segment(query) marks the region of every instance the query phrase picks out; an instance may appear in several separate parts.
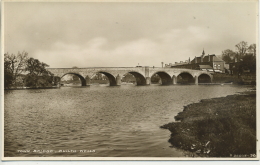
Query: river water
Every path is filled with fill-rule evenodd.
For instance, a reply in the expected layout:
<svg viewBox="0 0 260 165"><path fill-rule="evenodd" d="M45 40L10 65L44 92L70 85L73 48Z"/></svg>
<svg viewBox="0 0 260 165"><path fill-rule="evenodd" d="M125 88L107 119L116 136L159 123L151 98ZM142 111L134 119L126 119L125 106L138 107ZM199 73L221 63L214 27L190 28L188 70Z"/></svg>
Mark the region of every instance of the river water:
<svg viewBox="0 0 260 165"><path fill-rule="evenodd" d="M125 85L113 87L102 85L95 85L88 87L63 87L59 89L12 90L4 92L4 149L5 157L181 157L185 156L183 151L172 147L168 140L170 136L170 132L165 129L161 129L160 126L174 121L174 117L179 112L183 110L183 106L208 98L220 97L244 91L248 88L244 86L226 85L183 85L161 86L157 85L143 86Z"/></svg>

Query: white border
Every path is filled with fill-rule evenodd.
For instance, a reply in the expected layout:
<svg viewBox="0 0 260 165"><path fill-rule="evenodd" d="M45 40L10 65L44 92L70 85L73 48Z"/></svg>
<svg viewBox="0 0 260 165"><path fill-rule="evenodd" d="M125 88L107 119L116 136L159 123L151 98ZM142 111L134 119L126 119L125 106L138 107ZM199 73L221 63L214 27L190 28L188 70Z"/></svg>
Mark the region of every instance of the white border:
<svg viewBox="0 0 260 165"><path fill-rule="evenodd" d="M1 148L2 156L3 161L9 160L9 161L13 160L17 161L32 160L37 161L37 164L41 162L38 161L47 160L54 160L58 163L62 163L63 164L67 163L74 164L74 163L78 164L80 162L65 162L63 161L87 160L102 161L102 163L105 163L104 160L110 161L109 163L122 163L121 161L130 160L129 164L133 161L139 161L143 160L150 161L155 161L150 163L160 163L156 161L167 161L174 160L181 161L185 160L190 162L182 162L182 164L193 163L189 161L199 160L203 160L207 164L209 160L213 163L211 160L223 160L226 162L214 162L217 163L225 163L223 164L229 163L232 161L243 160L243 162L248 164L247 160L250 160L250 164L260 164L259 159L260 152L259 147L259 140L257 143L257 157L255 158L207 158L199 157L201 158L197 158L179 157L181 158L171 157L4 157L4 115L4 82L3 84L4 76L4 68L1 64L1 98L2 122L1 121L2 127L2 134L1 138L2 142L2 150ZM42 0L2 0L1 5L1 55L2 53L1 63L3 65L4 57L4 3L7 2L139 2L143 3L148 2L170 2L168 3L175 2L209 2L210 1L205 0L146 0L95 0L78 0L74 1L70 0L50 0L46 1ZM237 2L246 2L244 1L258 2L256 6L258 12L257 15L258 17L256 22L257 28L256 34L257 40L257 55L259 53L258 49L260 45L259 44L259 10L260 6L258 0L209 0L212 2L230 2L228 3ZM258 64L260 58L257 56L257 88L258 90L260 81L259 74L260 68ZM257 98L257 128L260 128L259 115L259 102ZM257 131L257 139L259 139L259 131ZM119 162L111 162L112 160L120 161ZM241 162L234 162L237 164L241 164ZM257 96L260 94L257 89ZM24 163L28 164L29 162L21 162ZM196 161L200 164L203 162L200 162ZM8 163L16 163L14 162L8 162ZM257 161L251 161L253 160L259 160ZM46 163L45 161L40 163ZM134 162L137 163L142 163L140 162ZM3 163L7 163L7 162L2 162ZM171 163L173 162L168 162Z"/></svg>

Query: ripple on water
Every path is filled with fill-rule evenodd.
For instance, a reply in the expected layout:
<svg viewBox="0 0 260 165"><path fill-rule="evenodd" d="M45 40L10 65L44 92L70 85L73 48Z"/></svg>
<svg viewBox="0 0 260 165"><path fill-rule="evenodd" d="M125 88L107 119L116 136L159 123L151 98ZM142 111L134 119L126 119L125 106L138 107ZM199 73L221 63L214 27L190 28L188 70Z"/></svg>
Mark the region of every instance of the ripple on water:
<svg viewBox="0 0 260 165"><path fill-rule="evenodd" d="M92 86L89 88L72 88L29 90L21 90L5 91L4 115L4 124L5 133L4 148L5 156L92 156L109 156L144 157L148 156L157 157L171 157L184 156L182 151L171 148L168 141L171 132L158 128L162 125L174 121L174 116L183 109L183 106L204 99L224 96L238 92L244 91L245 87L227 86L200 86L193 85L183 86L179 85L173 86L162 86L153 85L144 87L128 86L115 87L101 86ZM68 152L56 153L17 153L18 149L25 149L74 150L95 150L95 153L72 153Z"/></svg>

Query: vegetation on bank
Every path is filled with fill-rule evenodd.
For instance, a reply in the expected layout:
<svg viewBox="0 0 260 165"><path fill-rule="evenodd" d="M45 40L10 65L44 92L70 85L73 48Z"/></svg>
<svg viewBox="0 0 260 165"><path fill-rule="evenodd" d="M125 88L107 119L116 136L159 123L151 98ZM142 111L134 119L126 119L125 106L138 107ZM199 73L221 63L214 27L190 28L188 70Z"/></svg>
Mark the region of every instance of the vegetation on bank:
<svg viewBox="0 0 260 165"><path fill-rule="evenodd" d="M193 152L195 155L205 157L255 157L256 153L256 91L245 94L237 95L231 95L226 97L202 100L198 103L191 104L184 107L184 111L175 116L175 120L181 122L173 122L160 127L171 131L171 136L169 142L175 147L188 151Z"/></svg>
<svg viewBox="0 0 260 165"><path fill-rule="evenodd" d="M13 54L5 53L4 56L4 88L7 89L14 89L23 87L32 88L47 87L51 87L57 84L57 80L56 79L51 72L47 71L46 67L50 66L45 63L41 62L37 59L27 57L29 53L25 52L20 53L19 51L17 55Z"/></svg>
<svg viewBox="0 0 260 165"><path fill-rule="evenodd" d="M244 70L250 70L250 72L255 72L256 70L256 44L252 44L248 46L248 43L244 41L242 41L235 45L235 51L231 50L232 49L227 49L223 51L221 56L222 58L222 60L224 60L226 64L233 63L237 63L240 65L233 68L228 68L235 71L236 72L240 73Z"/></svg>
<svg viewBox="0 0 260 165"><path fill-rule="evenodd" d="M230 83L243 85L244 84L256 85L256 74L254 73L245 73L239 76L238 75L234 75L218 73L213 75L213 79L212 83Z"/></svg>
<svg viewBox="0 0 260 165"><path fill-rule="evenodd" d="M236 84L250 84L255 85L256 83L256 44L247 45L249 44L245 41L241 41L241 42L235 45L235 51L231 50L232 49L227 49L223 51L221 57L224 62L225 60L225 65L226 73L229 73L227 74L214 74L213 78L214 76L213 82L222 83L227 83L232 82Z"/></svg>

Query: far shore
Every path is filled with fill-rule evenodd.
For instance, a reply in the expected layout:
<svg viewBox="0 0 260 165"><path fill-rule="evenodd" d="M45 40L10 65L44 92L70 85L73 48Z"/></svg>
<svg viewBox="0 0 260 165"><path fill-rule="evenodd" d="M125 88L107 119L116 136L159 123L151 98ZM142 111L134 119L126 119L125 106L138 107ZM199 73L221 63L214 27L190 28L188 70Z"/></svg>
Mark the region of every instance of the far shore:
<svg viewBox="0 0 260 165"><path fill-rule="evenodd" d="M48 87L13 87L5 89L3 90L23 90L38 89L57 89L61 87L55 86L50 86Z"/></svg>
<svg viewBox="0 0 260 165"><path fill-rule="evenodd" d="M89 85L83 86L79 85L81 84L75 85L76 84L70 85L53 86L45 87L14 87L3 89L6 90L20 90L37 89L58 89L62 87L73 87L77 88L82 87L88 87L92 85L99 85L110 84L108 83L94 83ZM230 82L232 83L200 83L197 85L242 85L242 84L238 84L234 83ZM193 83L189 83L181 84L183 83L179 83L175 85L196 85ZM135 83L123 83L120 85L132 85ZM153 85L159 85L161 84L155 83L150 84ZM246 85L248 84L243 84L245 85Z"/></svg>
<svg viewBox="0 0 260 165"><path fill-rule="evenodd" d="M252 158L256 157L256 89L244 93L217 98L202 100L198 103L195 103L185 106L183 111L178 114L175 118L176 122L168 123L160 127L162 128L170 130L171 134L169 141L172 145L174 147L191 152L194 157L227 157L248 158Z"/></svg>

